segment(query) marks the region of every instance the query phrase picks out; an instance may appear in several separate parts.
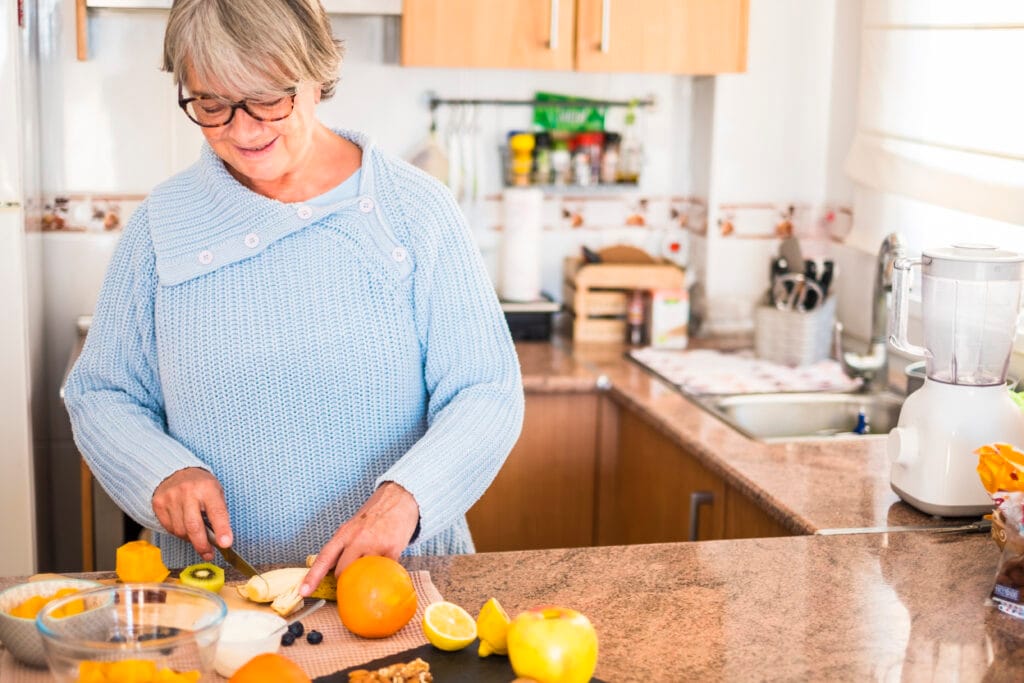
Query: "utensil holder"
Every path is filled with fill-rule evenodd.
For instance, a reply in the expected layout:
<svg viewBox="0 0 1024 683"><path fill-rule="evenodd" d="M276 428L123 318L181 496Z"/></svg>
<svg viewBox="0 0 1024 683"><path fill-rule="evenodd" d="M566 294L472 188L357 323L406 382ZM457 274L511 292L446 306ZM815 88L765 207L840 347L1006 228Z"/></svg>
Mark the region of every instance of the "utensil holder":
<svg viewBox="0 0 1024 683"><path fill-rule="evenodd" d="M822 305L810 311L782 310L772 306L759 306L755 313L755 353L760 358L788 366L808 365L829 357L832 343L836 306L836 296L829 296Z"/></svg>

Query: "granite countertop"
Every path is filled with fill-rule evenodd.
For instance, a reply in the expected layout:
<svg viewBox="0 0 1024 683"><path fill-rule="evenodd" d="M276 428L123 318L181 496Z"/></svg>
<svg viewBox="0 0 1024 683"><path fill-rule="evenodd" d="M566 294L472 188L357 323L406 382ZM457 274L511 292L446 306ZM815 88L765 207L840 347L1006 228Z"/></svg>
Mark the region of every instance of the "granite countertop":
<svg viewBox="0 0 1024 683"><path fill-rule="evenodd" d="M575 345L559 336L550 342L517 342L526 392L579 392L605 390L615 402L644 416L648 422L693 455L732 486L758 503L772 517L795 534L812 534L821 530L907 526L941 526L952 522L923 514L903 503L889 487L889 464L883 437L766 443L748 438L697 405L679 391L625 356L625 345ZM749 338L694 340L690 348L716 348L729 351L750 346Z"/></svg>
<svg viewBox="0 0 1024 683"><path fill-rule="evenodd" d="M442 595L474 612L488 597L497 597L511 614L541 604L556 604L580 610L592 620L599 634L599 660L596 675L606 681L761 680L890 680L1007 681L1024 679L1024 624L982 604L993 584L998 549L987 536L916 532L906 533L817 536L549 550L409 559L410 568L426 569Z"/></svg>

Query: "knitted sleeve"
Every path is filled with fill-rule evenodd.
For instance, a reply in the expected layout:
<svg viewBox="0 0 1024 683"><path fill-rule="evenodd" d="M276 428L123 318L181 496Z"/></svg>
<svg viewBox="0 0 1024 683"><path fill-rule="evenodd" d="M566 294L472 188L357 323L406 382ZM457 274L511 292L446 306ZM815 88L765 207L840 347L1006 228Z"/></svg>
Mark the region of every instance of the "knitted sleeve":
<svg viewBox="0 0 1024 683"><path fill-rule="evenodd" d="M152 495L157 486L172 473L187 467L208 468L180 443L167 434L156 353L154 308L157 280L154 255L148 227L147 204L143 203L128 222L108 269L83 351L67 379L64 402L69 412L76 444L103 488L120 507L143 526L163 532L152 508Z"/></svg>
<svg viewBox="0 0 1024 683"><path fill-rule="evenodd" d="M427 432L376 482L395 481L413 494L420 508L420 531L417 541L425 541L454 524L488 488L520 434L524 403L518 359L494 289L460 208L445 187L415 169L399 169L394 180L416 199L404 202L412 240L417 240L416 233L429 237L430 246L417 246L414 303L424 351L424 375L429 395Z"/></svg>

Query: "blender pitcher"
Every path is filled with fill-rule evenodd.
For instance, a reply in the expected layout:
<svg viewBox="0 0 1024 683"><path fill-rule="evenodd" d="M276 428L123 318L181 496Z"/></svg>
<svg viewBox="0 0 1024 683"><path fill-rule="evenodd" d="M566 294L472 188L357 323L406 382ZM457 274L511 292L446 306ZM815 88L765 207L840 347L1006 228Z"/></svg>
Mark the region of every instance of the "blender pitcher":
<svg viewBox="0 0 1024 683"><path fill-rule="evenodd" d="M931 380L956 385L988 386L1004 384L1013 345L1021 299L1021 285L1024 278L1024 255L985 245L960 244L949 247L925 250L919 260L901 259L894 264L893 304L890 341L895 348L926 358L926 374ZM914 266L921 266L923 347L912 344L907 340L909 279Z"/></svg>
<svg viewBox="0 0 1024 683"><path fill-rule="evenodd" d="M977 476L978 456L973 452L983 445L1002 442L1024 447L1024 415L1011 398L1005 384L1017 323L1024 277L1024 255L982 245L964 244L925 250L920 260L900 259L894 264L893 299L890 341L895 348L927 359L924 385L904 399L898 424L887 436L887 452L892 464L891 487L906 503L928 514L947 517L980 515L991 511L992 502ZM923 347L912 344L907 340L909 279L913 266L921 267Z"/></svg>

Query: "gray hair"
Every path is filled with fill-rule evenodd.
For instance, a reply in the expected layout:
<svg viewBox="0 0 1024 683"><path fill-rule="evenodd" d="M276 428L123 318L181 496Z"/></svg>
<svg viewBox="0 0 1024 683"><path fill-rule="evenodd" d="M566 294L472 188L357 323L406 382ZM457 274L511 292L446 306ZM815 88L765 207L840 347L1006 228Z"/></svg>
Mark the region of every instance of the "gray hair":
<svg viewBox="0 0 1024 683"><path fill-rule="evenodd" d="M283 93L304 80L320 83L322 99L329 99L334 93L344 48L333 36L329 19L320 0L173 0L164 39L163 70L174 74L176 82L182 83L191 76L203 83L211 83L245 97Z"/></svg>

